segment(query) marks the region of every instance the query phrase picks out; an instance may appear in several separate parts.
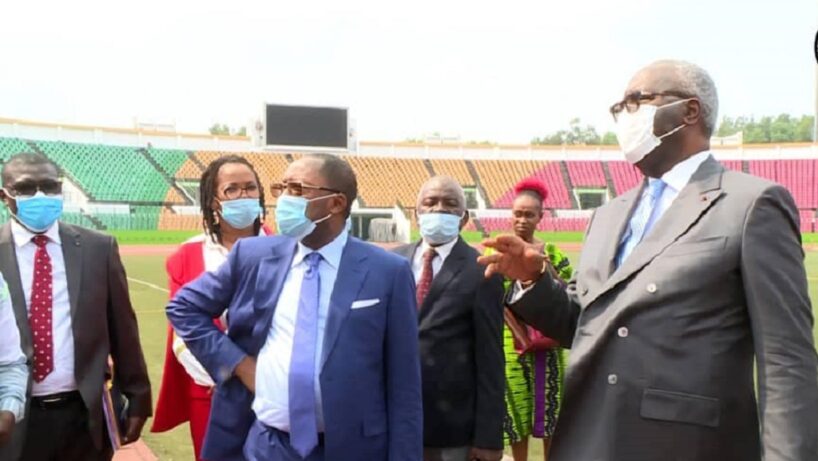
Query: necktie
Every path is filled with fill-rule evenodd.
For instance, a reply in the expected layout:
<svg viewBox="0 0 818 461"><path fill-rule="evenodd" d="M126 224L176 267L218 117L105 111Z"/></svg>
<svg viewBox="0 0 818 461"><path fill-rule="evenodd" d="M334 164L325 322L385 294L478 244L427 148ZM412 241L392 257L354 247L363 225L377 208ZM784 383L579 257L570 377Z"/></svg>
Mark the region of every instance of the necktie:
<svg viewBox="0 0 818 461"><path fill-rule="evenodd" d="M290 442L298 454L305 458L311 453L318 443L315 390L315 373L316 345L318 338L318 321L320 278L318 269L321 258L320 253L314 252L307 255L305 259L308 265L302 281L296 321L293 346L288 380L289 388Z"/></svg>
<svg viewBox="0 0 818 461"><path fill-rule="evenodd" d="M630 222L627 236L621 244L619 256L617 260L617 267L621 266L636 246L650 230L649 226L652 224L652 219L656 213L658 202L667 184L659 179L650 179L648 186L648 195L641 201Z"/></svg>
<svg viewBox="0 0 818 461"><path fill-rule="evenodd" d="M52 269L51 260L46 248L48 237L41 235L36 235L32 240L37 247L34 259L34 273L30 298L29 320L33 338L34 359L33 376L34 381L40 383L54 370L53 357L52 314Z"/></svg>
<svg viewBox="0 0 818 461"><path fill-rule="evenodd" d="M433 267L432 263L437 253L433 248L429 248L423 255L423 264L420 278L417 285L416 290L417 308L420 309L424 301L430 290L433 279Z"/></svg>

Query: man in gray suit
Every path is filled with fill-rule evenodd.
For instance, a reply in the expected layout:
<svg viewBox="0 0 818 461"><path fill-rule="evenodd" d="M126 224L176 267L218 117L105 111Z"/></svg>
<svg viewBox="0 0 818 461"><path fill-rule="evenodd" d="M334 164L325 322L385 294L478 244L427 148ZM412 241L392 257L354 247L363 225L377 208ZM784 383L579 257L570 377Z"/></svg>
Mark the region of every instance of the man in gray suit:
<svg viewBox="0 0 818 461"><path fill-rule="evenodd" d="M818 460L818 363L812 337L813 322L799 232L798 213L790 193L779 185L738 172L726 171L709 153L709 139L717 122L717 98L714 83L702 68L680 61L659 61L639 71L630 82L623 101L611 107L624 155L648 177L641 185L597 209L587 231L578 271L566 290L551 278L541 255L514 237L506 236L484 242L499 252L481 259L488 275L499 272L520 281L512 309L521 318L563 344L572 344L564 401L549 461L758 460ZM754 389L754 358L757 365L758 390Z"/></svg>

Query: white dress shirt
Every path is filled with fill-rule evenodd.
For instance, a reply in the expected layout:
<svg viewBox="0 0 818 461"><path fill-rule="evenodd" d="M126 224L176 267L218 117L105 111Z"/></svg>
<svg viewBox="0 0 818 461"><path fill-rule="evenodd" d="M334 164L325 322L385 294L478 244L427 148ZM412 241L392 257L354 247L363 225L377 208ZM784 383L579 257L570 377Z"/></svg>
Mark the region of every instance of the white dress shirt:
<svg viewBox="0 0 818 461"><path fill-rule="evenodd" d="M283 284L267 338L258 355L256 372L255 397L252 407L258 419L266 425L289 433L290 426L289 405L289 373L302 280L307 267L305 257L313 251L299 242L292 264ZM315 388L318 429L322 433L324 428L321 392L319 377L325 330L331 296L335 283L343 251L348 239L347 232L341 232L337 238L318 250L322 257L318 267L320 280L318 323L318 340L315 357Z"/></svg>
<svg viewBox="0 0 818 461"><path fill-rule="evenodd" d="M417 248L413 257L412 268L416 283L419 281L422 274L423 266L423 256L429 248L433 248L437 253L432 261L433 279L439 272L448 256L451 252L453 247L457 242L459 238L456 238L450 242L434 247L430 245L424 240Z"/></svg>
<svg viewBox="0 0 818 461"><path fill-rule="evenodd" d="M54 223L44 234L49 240L45 247L52 263L52 330L54 361L54 370L41 382L32 384L32 396L41 396L77 390L77 385L74 373L75 366L74 343L66 270L59 231L58 223ZM26 306L29 311L34 271L34 260L37 247L32 240L35 235L12 219L11 224L12 235L16 248L16 255L20 277L25 297Z"/></svg>

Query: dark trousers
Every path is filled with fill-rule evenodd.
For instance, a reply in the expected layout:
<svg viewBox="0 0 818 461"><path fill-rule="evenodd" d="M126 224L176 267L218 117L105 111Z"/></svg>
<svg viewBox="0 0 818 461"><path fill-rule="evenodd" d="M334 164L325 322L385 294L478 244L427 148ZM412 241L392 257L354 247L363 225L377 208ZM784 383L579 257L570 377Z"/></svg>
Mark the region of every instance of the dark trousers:
<svg viewBox="0 0 818 461"><path fill-rule="evenodd" d="M89 430L88 411L77 393L75 397L61 404L52 406L38 405L36 401L32 399L29 412L21 423L26 425L26 434L20 461L110 461L113 456L113 451L108 440L103 441L104 446L101 450L95 446Z"/></svg>
<svg viewBox="0 0 818 461"><path fill-rule="evenodd" d="M256 421L251 428L246 439L243 451L244 456L247 461L324 461L324 452L323 439L319 439L319 444L307 458L303 458L291 447L289 439L289 434L270 427L266 426L258 421Z"/></svg>

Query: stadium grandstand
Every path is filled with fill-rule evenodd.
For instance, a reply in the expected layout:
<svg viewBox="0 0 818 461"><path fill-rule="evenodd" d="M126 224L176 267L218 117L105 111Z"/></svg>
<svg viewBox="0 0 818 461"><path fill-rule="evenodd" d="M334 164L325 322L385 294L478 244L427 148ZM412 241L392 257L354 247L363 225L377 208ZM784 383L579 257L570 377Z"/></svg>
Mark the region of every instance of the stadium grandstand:
<svg viewBox="0 0 818 461"><path fill-rule="evenodd" d="M184 134L99 127L72 126L5 119L0 119L0 162L19 152L40 152L55 162L63 172L66 208L63 220L101 230L198 230L200 226L198 203L198 179L208 163L225 154L242 155L255 165L265 186L279 179L289 163L299 156L298 152L267 151L253 145L250 138ZM624 161L616 148L576 147L502 146L361 142L355 151L340 154L352 164L359 179L359 200L353 206L354 229L357 235L368 238L368 223L375 218L392 218L407 239L413 226L416 194L423 181L436 174L452 175L465 188L472 218L468 229L487 232L507 230L514 184L524 177L535 177L544 181L550 192L540 230L582 232L594 208L639 184L642 174ZM815 232L818 203L818 144L786 144L782 145L738 145L714 147L714 155L729 168L750 173L781 183L791 191L800 211L802 232ZM0 219L7 220L6 209L1 208ZM273 214L268 209L267 220L272 225Z"/></svg>

